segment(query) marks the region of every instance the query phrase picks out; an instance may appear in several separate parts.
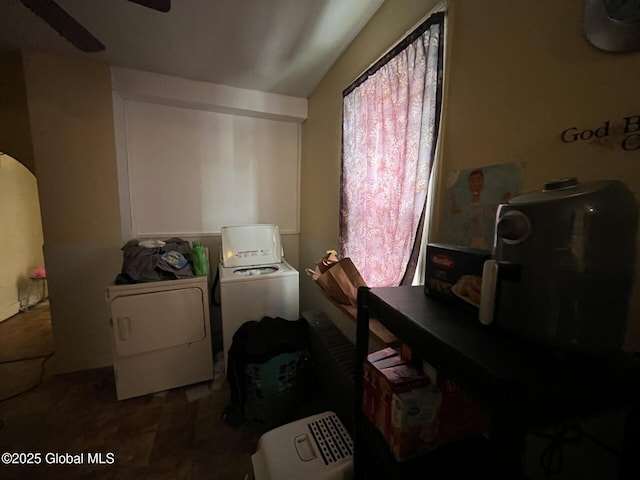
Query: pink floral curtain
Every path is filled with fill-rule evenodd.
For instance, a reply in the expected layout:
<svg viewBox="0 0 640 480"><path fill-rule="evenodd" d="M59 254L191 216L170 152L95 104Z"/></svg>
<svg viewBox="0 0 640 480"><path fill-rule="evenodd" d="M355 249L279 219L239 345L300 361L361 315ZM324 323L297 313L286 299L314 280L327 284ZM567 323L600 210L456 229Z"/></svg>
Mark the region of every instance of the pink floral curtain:
<svg viewBox="0 0 640 480"><path fill-rule="evenodd" d="M339 253L341 257L350 257L370 287L400 285L411 256L426 199L435 141L437 118L439 114L438 99L439 69L441 53L440 43L441 23L436 23L428 29L355 88L344 96L343 111L343 147Z"/></svg>

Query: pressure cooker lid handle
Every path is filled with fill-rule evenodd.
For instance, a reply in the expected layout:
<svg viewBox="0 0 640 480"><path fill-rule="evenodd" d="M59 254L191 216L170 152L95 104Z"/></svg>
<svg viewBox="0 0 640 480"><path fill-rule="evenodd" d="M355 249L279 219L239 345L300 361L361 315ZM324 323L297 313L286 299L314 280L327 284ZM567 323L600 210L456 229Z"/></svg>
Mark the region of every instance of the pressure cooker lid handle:
<svg viewBox="0 0 640 480"><path fill-rule="evenodd" d="M556 179L546 182L543 189L544 191L559 190L574 187L578 185L578 181L577 177L568 177L566 178Z"/></svg>

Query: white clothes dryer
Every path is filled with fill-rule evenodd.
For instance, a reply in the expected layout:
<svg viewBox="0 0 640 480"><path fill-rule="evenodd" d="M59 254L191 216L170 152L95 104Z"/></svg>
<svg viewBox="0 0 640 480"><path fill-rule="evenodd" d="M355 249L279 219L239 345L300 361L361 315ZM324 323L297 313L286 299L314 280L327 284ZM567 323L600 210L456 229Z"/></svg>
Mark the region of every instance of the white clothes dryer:
<svg viewBox="0 0 640 480"><path fill-rule="evenodd" d="M283 258L278 225L259 224L222 227L222 245L219 272L220 298L225 369L228 363L227 356L233 340L233 336L240 326L247 321L258 320L265 316L278 317L293 321L299 319L299 272Z"/></svg>
<svg viewBox="0 0 640 480"><path fill-rule="evenodd" d="M113 362L118 400L160 391L213 379L213 367L208 277L202 276L195 278L110 286L106 291L106 298L110 313L113 336Z"/></svg>

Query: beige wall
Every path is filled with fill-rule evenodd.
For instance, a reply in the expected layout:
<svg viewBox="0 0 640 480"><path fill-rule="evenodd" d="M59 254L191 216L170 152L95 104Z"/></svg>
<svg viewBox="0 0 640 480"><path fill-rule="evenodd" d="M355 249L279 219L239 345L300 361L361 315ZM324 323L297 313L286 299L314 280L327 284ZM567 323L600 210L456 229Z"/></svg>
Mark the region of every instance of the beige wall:
<svg viewBox="0 0 640 480"><path fill-rule="evenodd" d="M548 0L535 2L524 8L516 2L493 0L490 8L483 2L452 2L450 14L449 50L442 149L444 169L448 171L475 166L524 161L524 190L539 189L544 181L553 178L576 175L582 180L616 178L624 180L635 193L640 192L640 177L637 173L640 150L626 152L619 146L623 136L614 134L614 126L621 127L622 117L640 115L640 104L636 100L636 87L640 79L640 53L626 54L605 53L591 46L582 33L583 0L559 2ZM568 128L595 129L607 120L613 121L609 139L570 143L561 142L561 132Z"/></svg>
<svg viewBox="0 0 640 480"><path fill-rule="evenodd" d="M34 162L27 106L26 94L22 64L22 56L19 51L0 53L0 149L22 163L32 172L34 171Z"/></svg>
<svg viewBox="0 0 640 480"><path fill-rule="evenodd" d="M599 51L590 45L582 34L583 0L542 0L524 5L510 0L476 1L449 0L446 87L442 124L440 172L472 167L513 162L525 162L523 190L539 189L546 179L576 175L582 180L609 178L622 179L636 194L640 193L639 150L624 152L620 146L622 117L640 115L640 103L636 102L640 71L637 67L640 54L612 54ZM300 242L300 264L308 267L328 249L337 245L340 174L341 91L363 70L425 15L436 2L416 2L409 0L388 0L330 71L309 99L309 118L303 129L301 237ZM354 328L321 298L308 277L301 280L302 309L318 308L327 311L345 331ZM560 140L561 131L571 127L594 129L611 119L611 135L605 139L567 144ZM631 325L628 347L640 348L640 301L636 287L630 314ZM438 240L443 175L439 175L432 240Z"/></svg>
<svg viewBox="0 0 640 480"><path fill-rule="evenodd" d="M104 289L115 277L121 264L121 238L110 77L109 66L75 61L37 53L24 53L24 68L36 174L38 180L43 226L45 258L47 268L54 333L56 370L65 371L109 365L111 361L110 330L104 298Z"/></svg>

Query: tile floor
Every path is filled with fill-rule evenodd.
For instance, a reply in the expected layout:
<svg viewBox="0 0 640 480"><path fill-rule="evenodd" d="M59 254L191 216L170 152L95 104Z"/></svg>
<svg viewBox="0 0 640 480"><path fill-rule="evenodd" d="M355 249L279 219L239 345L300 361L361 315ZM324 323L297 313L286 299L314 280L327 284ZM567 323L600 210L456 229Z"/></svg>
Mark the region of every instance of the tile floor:
<svg viewBox="0 0 640 480"><path fill-rule="evenodd" d="M212 389L209 395L190 401L187 392L193 392L194 385L122 401L116 401L113 373L111 367L61 375L51 375L47 360L42 358L16 362L6 357L8 350L14 349L15 358L21 358L20 345L45 356L52 347L48 306L38 306L31 311L20 313L1 324L0 339L0 383L6 392L0 394L0 400L37 384L43 363L44 367L41 383L31 390L0 402L0 452L40 453L40 465L8 466L0 463L0 479L36 479L157 480L164 479L181 480L243 480L249 468L250 456L255 450L259 433L246 424L234 429L222 423L221 412L229 401L229 388L225 380L203 384ZM28 319L39 315L46 328L30 326ZM88 455L102 454L103 464L89 464ZM83 461L81 465L58 464L66 458ZM55 454L74 456L55 459ZM6 341L10 336L11 342L8 347Z"/></svg>

